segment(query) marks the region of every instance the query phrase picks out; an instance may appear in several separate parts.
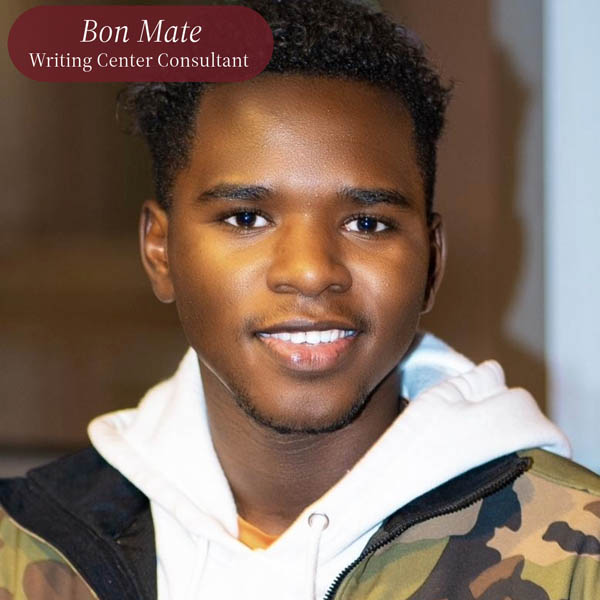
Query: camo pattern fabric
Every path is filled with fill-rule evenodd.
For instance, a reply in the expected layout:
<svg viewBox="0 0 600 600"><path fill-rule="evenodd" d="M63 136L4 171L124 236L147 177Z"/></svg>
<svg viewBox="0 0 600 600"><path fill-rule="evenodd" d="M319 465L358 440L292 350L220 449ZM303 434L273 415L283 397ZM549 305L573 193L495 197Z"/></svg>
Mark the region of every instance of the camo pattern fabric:
<svg viewBox="0 0 600 600"><path fill-rule="evenodd" d="M537 450L519 454L533 457L533 467L507 487L460 511L432 519L413 527L356 566L337 591L335 600L600 600L600 477L567 460Z"/></svg>
<svg viewBox="0 0 600 600"><path fill-rule="evenodd" d="M0 507L0 600L93 600L97 598L90 590L87 585L62 556L47 544L19 528Z"/></svg>
<svg viewBox="0 0 600 600"><path fill-rule="evenodd" d="M600 477L569 461L538 450L522 454L533 457L533 467L510 485L460 511L434 518L410 528L395 540L363 561L344 579L335 596L335 600L600 600ZM97 598L64 558L49 545L21 529L0 508L0 600L91 600Z"/></svg>

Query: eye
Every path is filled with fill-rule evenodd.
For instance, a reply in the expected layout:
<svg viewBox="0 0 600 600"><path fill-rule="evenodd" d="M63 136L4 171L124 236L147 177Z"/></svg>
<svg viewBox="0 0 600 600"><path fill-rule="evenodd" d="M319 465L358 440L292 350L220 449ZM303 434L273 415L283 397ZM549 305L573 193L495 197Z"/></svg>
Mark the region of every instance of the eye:
<svg viewBox="0 0 600 600"><path fill-rule="evenodd" d="M344 226L348 232L349 231L363 233L377 233L389 229L389 225L388 225L376 217L365 215L358 215L345 222Z"/></svg>
<svg viewBox="0 0 600 600"><path fill-rule="evenodd" d="M268 225L267 219L256 212L252 211L239 211L229 216L228 218L224 219L224 222L235 227L247 229L260 228L264 227Z"/></svg>

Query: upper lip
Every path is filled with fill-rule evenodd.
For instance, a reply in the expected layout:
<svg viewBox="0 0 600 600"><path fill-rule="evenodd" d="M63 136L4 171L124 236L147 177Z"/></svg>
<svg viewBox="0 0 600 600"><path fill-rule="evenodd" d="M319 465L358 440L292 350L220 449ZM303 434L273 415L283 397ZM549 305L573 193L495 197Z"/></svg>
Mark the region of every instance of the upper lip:
<svg viewBox="0 0 600 600"><path fill-rule="evenodd" d="M294 332L325 331L335 329L357 331L357 326L347 321L335 318L333 319L317 320L296 318L277 323L257 330L257 333L271 333Z"/></svg>

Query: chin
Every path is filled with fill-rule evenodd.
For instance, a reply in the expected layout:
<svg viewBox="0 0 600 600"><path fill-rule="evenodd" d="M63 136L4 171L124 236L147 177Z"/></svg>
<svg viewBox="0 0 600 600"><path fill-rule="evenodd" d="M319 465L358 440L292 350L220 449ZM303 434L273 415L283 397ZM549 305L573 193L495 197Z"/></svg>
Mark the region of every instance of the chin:
<svg viewBox="0 0 600 600"><path fill-rule="evenodd" d="M299 411L298 407L313 406L315 397L296 398L283 406L279 405L279 410L268 410L261 407L248 396L241 394L236 394L236 401L239 407L251 418L260 425L282 434L317 434L334 432L343 429L355 421L362 413L369 401L370 395L362 393L355 396L356 400L351 404L345 406L339 410L334 412L330 410L331 406L326 406L324 411Z"/></svg>

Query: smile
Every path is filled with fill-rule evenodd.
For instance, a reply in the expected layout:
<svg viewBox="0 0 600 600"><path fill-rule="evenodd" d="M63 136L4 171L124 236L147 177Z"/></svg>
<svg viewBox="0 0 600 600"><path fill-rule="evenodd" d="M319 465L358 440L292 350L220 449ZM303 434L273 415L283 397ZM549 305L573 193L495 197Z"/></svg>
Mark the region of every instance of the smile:
<svg viewBox="0 0 600 600"><path fill-rule="evenodd" d="M350 337L356 334L356 330L336 329L322 331L318 330L308 331L281 332L279 333L258 333L259 337L264 338L272 338L294 344L306 344L310 345L325 344L330 344L335 342L340 339Z"/></svg>
<svg viewBox="0 0 600 600"><path fill-rule="evenodd" d="M278 364L289 370L307 373L315 373L333 370L339 367L350 353L359 336L357 329L339 328L291 330L287 331L282 328L278 331L266 332L258 332L256 336L271 358Z"/></svg>

